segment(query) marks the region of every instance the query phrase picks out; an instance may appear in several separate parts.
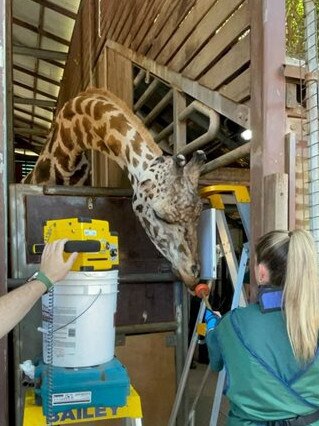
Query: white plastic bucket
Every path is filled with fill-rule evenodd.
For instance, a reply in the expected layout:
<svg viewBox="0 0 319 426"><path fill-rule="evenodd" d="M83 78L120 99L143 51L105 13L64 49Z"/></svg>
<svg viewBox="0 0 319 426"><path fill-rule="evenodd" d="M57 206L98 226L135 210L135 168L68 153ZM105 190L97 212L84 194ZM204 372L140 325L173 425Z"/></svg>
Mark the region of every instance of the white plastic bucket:
<svg viewBox="0 0 319 426"><path fill-rule="evenodd" d="M53 346L53 365L59 367L87 367L101 364L110 361L114 356L115 337L114 316L116 311L118 276L118 270L113 271L81 272L70 272L63 281L56 283L54 287ZM48 341L48 334L44 331L48 329L49 301L49 295L43 295L42 300L42 321L44 332L43 337L43 356L45 364L50 362L50 345Z"/></svg>

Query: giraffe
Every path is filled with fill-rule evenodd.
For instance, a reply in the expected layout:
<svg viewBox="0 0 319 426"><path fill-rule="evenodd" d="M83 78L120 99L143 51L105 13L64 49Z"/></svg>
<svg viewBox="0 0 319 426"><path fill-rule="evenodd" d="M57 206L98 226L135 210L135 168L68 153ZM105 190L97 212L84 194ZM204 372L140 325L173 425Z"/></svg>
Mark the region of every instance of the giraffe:
<svg viewBox="0 0 319 426"><path fill-rule="evenodd" d="M197 240L196 229L202 206L197 190L200 171L206 159L204 151L197 151L187 164L183 155L166 156L154 141L153 137L136 115L132 113L128 106L109 91L98 89L88 89L66 103L58 113L48 139L38 159L34 168L24 180L24 183L47 185L83 185L89 175L89 165L84 151L91 149L100 151L118 163L121 168L126 168L133 190L132 207L146 233L162 255L170 261L174 270L190 290L194 289L199 279L199 263L197 253Z"/></svg>

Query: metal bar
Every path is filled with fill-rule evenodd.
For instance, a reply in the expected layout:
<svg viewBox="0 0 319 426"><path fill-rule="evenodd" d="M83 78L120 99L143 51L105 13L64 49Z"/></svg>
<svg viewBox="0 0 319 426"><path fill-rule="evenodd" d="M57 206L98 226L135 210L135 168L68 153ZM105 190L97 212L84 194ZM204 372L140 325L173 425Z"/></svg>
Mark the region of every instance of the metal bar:
<svg viewBox="0 0 319 426"><path fill-rule="evenodd" d="M65 8L58 5L53 2L46 0L33 0L33 1L58 13L68 17L74 20L76 19L77 15L77 14Z"/></svg>
<svg viewBox="0 0 319 426"><path fill-rule="evenodd" d="M181 377L173 406L168 423L168 426L175 426L176 419L186 385L190 367L195 349L197 344L198 338L197 331L197 327L200 322L202 322L204 314L206 307L204 301L202 300L196 321L194 329L188 351L186 359Z"/></svg>
<svg viewBox="0 0 319 426"><path fill-rule="evenodd" d="M249 142L245 144L209 162L204 166L201 175L203 175L209 172L219 168L230 164L237 160L246 156L250 154L251 144L250 142Z"/></svg>
<svg viewBox="0 0 319 426"><path fill-rule="evenodd" d="M317 202L316 198L316 194L319 190L319 183L316 178L319 171L318 148L318 142L319 138L318 131L318 120L319 116L318 109L318 61L317 57L318 53L317 44L317 19L315 6L313 0L304 0L305 14L305 35L306 57L306 64L307 72L305 76L305 80L307 95L307 102L306 106L307 110L308 130L309 134L308 138L309 156L309 191L310 229L314 235L317 251L319 253L319 243L316 230L318 229L319 221L319 214L316 206Z"/></svg>
<svg viewBox="0 0 319 426"><path fill-rule="evenodd" d="M69 47L70 46L70 42L49 32L45 31L42 29L40 29L36 26L30 24L15 17L12 18L12 23L27 29L37 34L40 34L59 43L60 43Z"/></svg>
<svg viewBox="0 0 319 426"><path fill-rule="evenodd" d="M154 79L147 89L145 91L143 94L134 105L133 107L133 111L135 112L143 106L147 100L157 88L160 82L156 79Z"/></svg>
<svg viewBox="0 0 319 426"><path fill-rule="evenodd" d="M249 243L245 243L243 247L237 277L236 282L234 286L234 292L231 309L232 310L239 306L246 306L247 304L245 300L242 300L243 288L243 284L244 276L249 257ZM223 370L219 373L215 392L213 406L209 426L216 426L217 424L223 392L226 375L226 371L224 367Z"/></svg>
<svg viewBox="0 0 319 426"><path fill-rule="evenodd" d="M141 334L161 332L176 331L178 324L174 320L170 322L155 323L145 324L137 324L121 326L116 326L116 335L124 335Z"/></svg>
<svg viewBox="0 0 319 426"><path fill-rule="evenodd" d="M30 98L23 98L15 96L14 97L13 102L15 103L13 104L18 104L33 105L43 107L51 108L55 108L57 104L55 101L45 100L36 99Z"/></svg>
<svg viewBox="0 0 319 426"><path fill-rule="evenodd" d="M140 84L144 77L145 77L146 73L144 70L140 70L136 77L134 79L133 83L134 87L136 87Z"/></svg>
<svg viewBox="0 0 319 426"><path fill-rule="evenodd" d="M154 137L155 142L158 142L165 138L173 133L174 129L174 123L172 122L166 127L158 134Z"/></svg>
<svg viewBox="0 0 319 426"><path fill-rule="evenodd" d="M52 79L44 75L42 75L38 73L25 68L19 65L15 65L14 63L13 68L13 69L28 75L42 80L46 82L57 86L60 87L60 82Z"/></svg>
<svg viewBox="0 0 319 426"><path fill-rule="evenodd" d="M27 128L23 127L17 128L15 126L14 131L14 133L24 135L41 135L46 136L48 135L50 130L49 129L47 130L36 128ZM30 125L32 124L30 121Z"/></svg>
<svg viewBox="0 0 319 426"><path fill-rule="evenodd" d="M90 197L105 196L110 197L108 196L123 197L130 197L133 195L133 191L131 189L119 188L90 187L90 188L83 187L61 186L43 186L43 195L57 195L80 196L85 196Z"/></svg>
<svg viewBox="0 0 319 426"><path fill-rule="evenodd" d="M182 148L177 152L185 155L197 150L204 146L207 143L214 139L217 133L219 127L220 121L219 115L215 111L198 101L193 101L179 116L179 121L185 121L192 113L196 111L201 113L209 118L209 126L207 131L202 135L186 145L186 146Z"/></svg>
<svg viewBox="0 0 319 426"><path fill-rule="evenodd" d="M13 45L13 54L25 55L26 56L31 56L35 58L42 59L51 59L55 60L66 61L67 57L67 53L59 51L48 50L44 49L36 48L32 48L25 46L17 45Z"/></svg>
<svg viewBox="0 0 319 426"><path fill-rule="evenodd" d="M143 121L145 125L149 125L158 115L170 102L173 96L173 90L170 90L161 100L156 106L142 121Z"/></svg>
<svg viewBox="0 0 319 426"><path fill-rule="evenodd" d="M143 274L129 274L123 275L119 277L119 283L123 284L132 283L138 284L139 283L173 283L176 279L175 275L168 273L145 273ZM8 278L8 289L12 290L13 289L18 287L24 284L29 277L23 278Z"/></svg>

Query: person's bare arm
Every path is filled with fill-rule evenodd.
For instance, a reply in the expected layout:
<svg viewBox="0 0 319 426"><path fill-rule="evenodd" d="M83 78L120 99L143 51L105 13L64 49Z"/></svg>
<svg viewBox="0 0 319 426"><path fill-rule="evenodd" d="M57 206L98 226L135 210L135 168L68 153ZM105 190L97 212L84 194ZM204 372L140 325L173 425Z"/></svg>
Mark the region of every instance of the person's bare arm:
<svg viewBox="0 0 319 426"><path fill-rule="evenodd" d="M46 292L47 288L41 281L34 280L25 284L0 298L0 338L10 331L29 311L40 297ZM68 240L58 240L51 244L47 244L42 255L40 269L49 279L53 283L62 280L70 270L76 258L77 254L73 253L68 260L64 263L63 256L64 243Z"/></svg>

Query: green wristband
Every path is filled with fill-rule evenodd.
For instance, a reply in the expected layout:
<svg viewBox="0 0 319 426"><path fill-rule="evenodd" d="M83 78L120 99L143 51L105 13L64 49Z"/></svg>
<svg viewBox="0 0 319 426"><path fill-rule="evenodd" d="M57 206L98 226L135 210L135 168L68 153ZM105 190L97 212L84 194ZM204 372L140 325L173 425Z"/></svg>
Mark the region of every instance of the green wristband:
<svg viewBox="0 0 319 426"><path fill-rule="evenodd" d="M38 271L34 277L34 279L40 281L46 286L48 292L49 291L50 291L54 284L52 282L42 271Z"/></svg>

